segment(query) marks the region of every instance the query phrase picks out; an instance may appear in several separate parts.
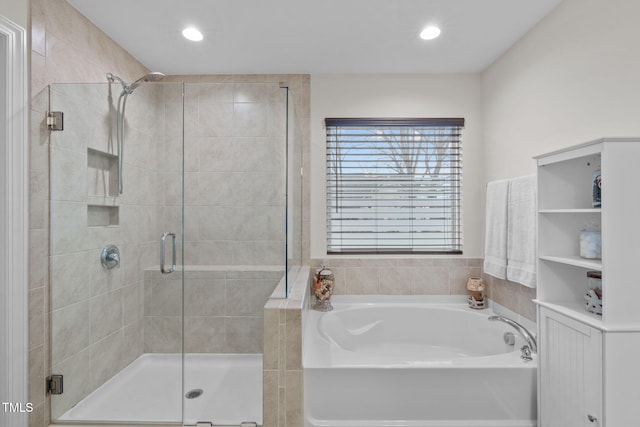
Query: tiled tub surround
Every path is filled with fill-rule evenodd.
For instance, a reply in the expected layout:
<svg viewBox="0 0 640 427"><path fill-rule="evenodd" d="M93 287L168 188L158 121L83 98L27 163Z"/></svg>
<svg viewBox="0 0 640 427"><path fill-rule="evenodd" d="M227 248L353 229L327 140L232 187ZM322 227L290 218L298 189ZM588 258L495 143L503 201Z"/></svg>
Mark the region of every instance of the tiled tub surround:
<svg viewBox="0 0 640 427"><path fill-rule="evenodd" d="M309 305L309 291L311 283L311 270L309 266L301 266L287 299L273 298L269 299L264 307L264 341L263 364L263 419L264 427L301 427L303 423L303 394L302 345L304 325Z"/></svg>
<svg viewBox="0 0 640 427"><path fill-rule="evenodd" d="M482 275L482 259L474 258L333 258L324 260L316 259L312 260L313 267L303 267L292 289L288 299L270 299L265 306L264 315L264 381L263 385L264 427L301 427L304 421L303 404L302 344L305 337L302 333L312 298L309 294L313 273L319 264L325 264L333 270L336 278L334 290L336 295L467 295L466 282L469 277ZM529 307L531 298L530 293L521 291L522 286L509 282L495 284L490 276L484 275L485 281L489 286L487 295L491 298L492 286L497 287L494 309L505 315L518 319L522 322L535 321L535 310L532 315Z"/></svg>
<svg viewBox="0 0 640 427"><path fill-rule="evenodd" d="M488 287L490 299L520 315L536 323L536 308L533 301L536 297L536 289L521 285L522 284L496 278L484 273L483 278Z"/></svg>
<svg viewBox="0 0 640 427"><path fill-rule="evenodd" d="M334 294L339 295L467 295L466 283L469 277L482 277L487 287L487 296L503 306L533 321L536 319L535 306L532 301L535 297L535 289L525 287L515 283L496 279L482 272L482 258L367 258L333 257L328 259L313 259L312 265L317 266L324 264L331 268L335 276Z"/></svg>
<svg viewBox="0 0 640 427"><path fill-rule="evenodd" d="M144 353L178 353L182 351L183 339L183 297L184 301L184 353L263 353L263 308L283 275L284 269L279 266L194 266L188 265L172 274L162 274L157 267L147 269L144 274ZM181 274L184 274L184 291L182 285Z"/></svg>
<svg viewBox="0 0 640 427"><path fill-rule="evenodd" d="M466 285L468 277L479 277L482 273L482 260L477 258L375 258L332 257L324 260L314 259L311 264L316 266L324 264L334 272L335 279L334 294L339 295L460 295L467 294Z"/></svg>

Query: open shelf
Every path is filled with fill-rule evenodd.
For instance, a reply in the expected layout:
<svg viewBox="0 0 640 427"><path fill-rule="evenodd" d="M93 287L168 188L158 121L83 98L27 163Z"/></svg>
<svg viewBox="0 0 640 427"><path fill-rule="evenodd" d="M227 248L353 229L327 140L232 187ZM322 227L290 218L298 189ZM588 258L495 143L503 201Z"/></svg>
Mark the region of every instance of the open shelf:
<svg viewBox="0 0 640 427"><path fill-rule="evenodd" d="M538 257L542 260L554 262L583 268L593 270L602 270L602 261L599 259L588 259L577 256L556 256L545 255Z"/></svg>
<svg viewBox="0 0 640 427"><path fill-rule="evenodd" d="M538 210L540 214L582 214L580 213L589 214L597 214L601 213L601 208L572 208L568 209L546 209Z"/></svg>
<svg viewBox="0 0 640 427"><path fill-rule="evenodd" d="M605 138L536 157L538 182L538 268L537 297L539 303L556 304L566 308L565 314L586 322L588 312L582 308L585 294L589 289L587 271L594 270L602 272L603 317L597 324L601 330L613 331L617 328L640 330L640 312L634 305L637 299L635 287L638 260L636 247L640 237L640 229L635 227L640 209L640 200L635 191L635 183L640 182L640 171L637 167L637 160L640 156L640 140L636 138ZM602 259L588 259L580 257L580 233L585 230L599 230L601 234ZM593 173L599 169L604 183L602 194L602 207L592 208L593 184Z"/></svg>
<svg viewBox="0 0 640 427"><path fill-rule="evenodd" d="M541 351L538 355L539 425L545 427L558 425L559 414L570 414L561 425L586 425L589 414L607 414L607 425L637 425L635 412L627 410L636 404L636 378L628 373L637 368L637 360L629 355L640 353L640 312L637 308L637 243L640 239L640 229L635 225L640 214L640 198L635 190L640 177L637 161L640 156L640 138L604 138L536 157L538 182L538 250L536 302L538 309L538 335ZM581 232L589 230L600 231L602 260L579 257ZM601 315L588 311L585 297L596 285L602 290ZM603 183L601 208L593 208L593 181L599 169ZM567 390L572 390L571 403L561 408L554 403L565 396ZM588 277L591 270L601 271L602 275L599 285Z"/></svg>

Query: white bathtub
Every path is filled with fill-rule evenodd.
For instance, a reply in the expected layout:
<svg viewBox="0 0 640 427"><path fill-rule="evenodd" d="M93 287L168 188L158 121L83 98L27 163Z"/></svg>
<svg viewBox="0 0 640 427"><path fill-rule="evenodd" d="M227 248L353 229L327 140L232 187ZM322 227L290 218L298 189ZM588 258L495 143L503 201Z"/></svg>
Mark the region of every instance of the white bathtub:
<svg viewBox="0 0 640 427"><path fill-rule="evenodd" d="M517 332L506 324L486 320L493 311L469 309L460 297L353 297L335 296L333 302L334 310L325 314L310 310L306 320L303 350L305 426L344 426L505 427L536 427L536 359L527 363L520 358L520 348L526 342L518 336L514 347L503 342L503 332Z"/></svg>

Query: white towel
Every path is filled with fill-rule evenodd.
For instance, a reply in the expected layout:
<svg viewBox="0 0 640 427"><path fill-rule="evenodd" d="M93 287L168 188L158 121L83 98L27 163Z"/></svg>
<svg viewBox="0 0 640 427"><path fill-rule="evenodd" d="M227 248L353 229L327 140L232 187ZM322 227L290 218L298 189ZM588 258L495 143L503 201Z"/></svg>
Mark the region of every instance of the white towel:
<svg viewBox="0 0 640 427"><path fill-rule="evenodd" d="M507 263L507 212L508 180L500 180L487 183L486 204L485 237L484 272L500 279L506 279Z"/></svg>
<svg viewBox="0 0 640 427"><path fill-rule="evenodd" d="M536 287L536 240L537 232L536 225L537 207L536 175L513 178L509 183L509 187L507 199L507 269L506 274L507 280L520 283L529 287Z"/></svg>

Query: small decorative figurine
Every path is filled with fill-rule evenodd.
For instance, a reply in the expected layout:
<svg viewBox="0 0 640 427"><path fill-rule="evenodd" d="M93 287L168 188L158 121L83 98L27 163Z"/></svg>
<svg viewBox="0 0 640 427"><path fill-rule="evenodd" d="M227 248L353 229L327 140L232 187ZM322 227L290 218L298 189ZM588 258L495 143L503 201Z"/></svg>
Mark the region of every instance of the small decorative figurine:
<svg viewBox="0 0 640 427"><path fill-rule="evenodd" d="M602 189L601 172L599 168L593 172L592 177L592 205L595 209L601 207L601 193Z"/></svg>
<svg viewBox="0 0 640 427"><path fill-rule="evenodd" d="M602 294L596 289L594 290L590 290L586 293L584 297L585 301L585 306L588 311L602 316Z"/></svg>

